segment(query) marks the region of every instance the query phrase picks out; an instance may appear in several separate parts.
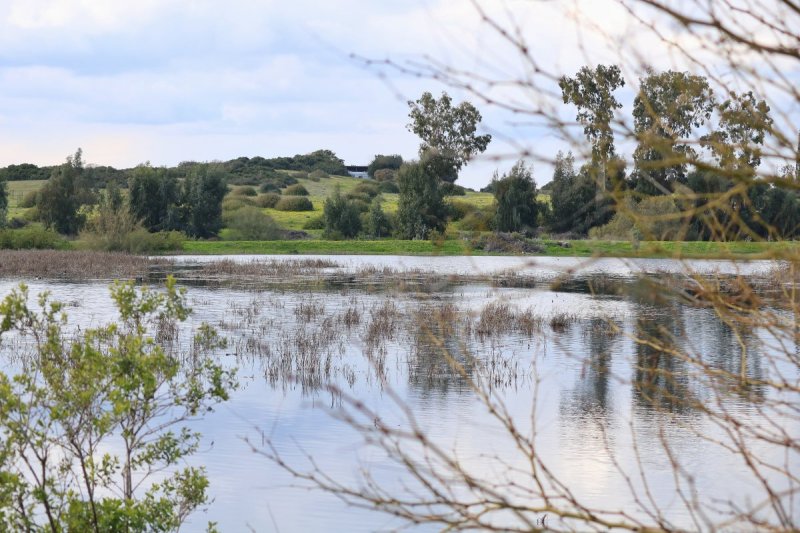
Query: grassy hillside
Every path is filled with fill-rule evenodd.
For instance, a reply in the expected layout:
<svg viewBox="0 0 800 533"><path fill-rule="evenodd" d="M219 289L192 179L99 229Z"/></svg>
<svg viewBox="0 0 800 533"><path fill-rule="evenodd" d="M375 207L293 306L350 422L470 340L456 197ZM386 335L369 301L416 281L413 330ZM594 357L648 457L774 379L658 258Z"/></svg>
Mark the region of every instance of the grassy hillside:
<svg viewBox="0 0 800 533"><path fill-rule="evenodd" d="M24 209L18 207L21 201L27 193L38 190L45 184L47 180L27 180L23 181L13 181L7 182L9 206L9 217L20 216L24 210Z"/></svg>
<svg viewBox="0 0 800 533"><path fill-rule="evenodd" d="M318 181L300 178L297 182L304 186L309 193L309 197L314 207L314 211L296 212L287 212L265 207L264 212L273 218L283 228L293 230L302 230L308 221L321 215L325 200L334 193L337 187L345 194L366 180L350 177L336 176L328 178L323 178ZM494 203L493 195L489 193L473 192L467 192L466 196L455 196L454 199L468 203L478 208L485 208L490 206ZM383 200L382 207L387 213L396 213L398 203L398 194L381 194ZM305 230L315 235L320 235L322 231L316 230Z"/></svg>

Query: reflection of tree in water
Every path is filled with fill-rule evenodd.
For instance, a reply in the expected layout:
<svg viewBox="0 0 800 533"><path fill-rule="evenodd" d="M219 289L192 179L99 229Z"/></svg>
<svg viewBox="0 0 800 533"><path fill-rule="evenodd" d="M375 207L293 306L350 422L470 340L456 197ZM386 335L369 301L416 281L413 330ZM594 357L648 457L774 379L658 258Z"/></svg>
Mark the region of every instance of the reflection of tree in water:
<svg viewBox="0 0 800 533"><path fill-rule="evenodd" d="M419 319L414 321L407 332L411 345L408 361L410 385L422 393L438 393L443 395L449 392L460 393L471 389L476 369L476 359L470 352L463 338L452 324L445 324L437 320L423 321Z"/></svg>
<svg viewBox="0 0 800 533"><path fill-rule="evenodd" d="M678 339L684 339L686 331L683 319L685 308L676 301L668 301L657 307L643 306L639 307L642 314L635 321L635 359L634 376L632 385L634 400L639 406L665 410L675 413L690 413L696 403L691 388L689 371L680 355L681 349L678 345Z"/></svg>
<svg viewBox="0 0 800 533"><path fill-rule="evenodd" d="M712 310L704 310L692 311L692 322L702 326L702 335L692 335L692 339L702 339L702 344L695 347L697 359L709 365L713 368L723 371L717 379L728 382L717 383L713 390L719 392L727 391L742 395L750 401L763 399L765 392L762 380L764 375L762 349L769 345L759 338L759 334L746 324L742 322L727 323L718 317ZM738 378L742 375L746 376L749 383L745 384Z"/></svg>
<svg viewBox="0 0 800 533"><path fill-rule="evenodd" d="M568 392L566 397L561 402L562 413L575 417L582 417L589 416L596 421L608 422L612 402L611 393L611 387L609 383L613 350L616 339L615 332L612 325L604 318L594 318L585 325L584 336L584 349L587 356L584 362L574 388Z"/></svg>

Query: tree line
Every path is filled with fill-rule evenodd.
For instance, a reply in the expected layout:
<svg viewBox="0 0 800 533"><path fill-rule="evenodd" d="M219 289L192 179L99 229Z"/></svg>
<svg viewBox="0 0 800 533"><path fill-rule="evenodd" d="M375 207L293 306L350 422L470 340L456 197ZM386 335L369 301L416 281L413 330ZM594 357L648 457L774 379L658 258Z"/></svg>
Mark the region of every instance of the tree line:
<svg viewBox="0 0 800 533"><path fill-rule="evenodd" d="M617 65L593 67L583 67L572 77L564 76L558 81L564 103L577 108L576 119L589 146L587 160L578 166L572 152L555 154L552 180L542 191L538 191L531 167L520 161L484 188L495 195L494 212L486 216L489 228L503 232L551 233L616 239L683 240L792 239L800 234L800 163L782 167L774 178L759 177L765 140L774 130L768 102L756 98L752 92L730 93L720 100L705 77L685 72L647 70L639 80L639 90L633 102L633 123L636 145L632 155L632 168L628 172L628 162L618 154L612 124L623 106L614 94L626 84ZM446 92L438 99L428 93L410 103L409 128L421 138L418 161L401 164L392 159L400 195L396 231L403 238L425 238L432 232L444 230L449 214L444 198L453 194L458 172L476 155L485 151L492 137L475 133L482 116L468 101L454 107ZM391 156L376 156L373 165L383 168ZM538 200L540 192L549 193L549 201Z"/></svg>

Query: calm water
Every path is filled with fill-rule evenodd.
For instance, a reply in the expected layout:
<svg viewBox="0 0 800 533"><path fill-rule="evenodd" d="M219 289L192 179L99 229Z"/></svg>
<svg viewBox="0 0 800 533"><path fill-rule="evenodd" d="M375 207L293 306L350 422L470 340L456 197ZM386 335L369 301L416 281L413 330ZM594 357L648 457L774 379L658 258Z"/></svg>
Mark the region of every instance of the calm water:
<svg viewBox="0 0 800 533"><path fill-rule="evenodd" d="M677 383L667 383L654 394L658 410L642 398L638 388L663 364L630 336L667 333L686 348L726 367L738 368L742 350L736 338L709 310L661 299L634 281L638 272L683 272L688 264L667 260L584 260L568 258L446 257L324 257L342 265L332 270L353 270L368 265L458 273L521 271L548 279L570 272L589 279L608 277L630 282L627 292L594 295L575 287L554 289L546 283L523 289L457 284L419 291L351 287L332 290L246 290L191 286L187 294L194 312L186 326L209 322L230 339L229 347L218 357L238 368L241 386L232 399L194 426L203 434L203 448L192 462L207 466L214 503L194 516L186 531L201 530L207 520L217 521L223 531L368 531L394 529L403 523L374 512L348 507L335 497L303 487L267 459L252 451L266 435L288 462L302 469L307 454L338 481L358 480L358 468L367 468L384 487L400 487L408 478L377 449L365 446L360 435L335 417L339 400L320 386L331 382L397 425L404 423L386 388L394 390L436 441L456 450L470 468L490 476L499 475L495 457L524 469L524 463L462 377L450 369L436 340L440 338L473 378L489 382L521 426L529 428L534 411L539 453L571 490L594 506L637 511L626 484L607 452L611 449L624 471L637 471L632 449L639 448L653 497L675 525L694 528L676 496L672 470L660 444L664 438L696 477L695 491L725 500L746 501L754 483L737 457L718 453L718 448L697 435L717 433L709 421L671 396L709 397L703 382L688 375ZM56 299L69 303L70 323L84 327L114 318L106 283L30 282L31 295L49 289ZM545 325L531 334L519 331L475 334L482 310L499 303L518 313L528 310ZM460 327L431 336L429 327L449 304L472 313L468 332ZM774 263L692 262L687 266L704 272L749 273L767 271ZM319 372L286 371L278 361L295 355L302 343L325 363ZM754 375L768 371L763 334L756 331L743 341L749 346L748 371ZM758 417L752 397L726 398L726 408L745 419ZM370 326L381 313L393 316L392 335L371 337ZM553 330L549 320L560 315L569 317L569 325ZM19 280L2 280L0 294L6 294ZM343 318L349 310L360 318L348 327ZM619 325L623 333L608 333L608 319ZM800 435L800 423L786 420L792 434ZM183 257L188 262L220 260L213 257ZM12 358L5 358L5 371L15 370ZM253 256L237 256L236 261L253 261ZM791 456L790 467L800 467Z"/></svg>

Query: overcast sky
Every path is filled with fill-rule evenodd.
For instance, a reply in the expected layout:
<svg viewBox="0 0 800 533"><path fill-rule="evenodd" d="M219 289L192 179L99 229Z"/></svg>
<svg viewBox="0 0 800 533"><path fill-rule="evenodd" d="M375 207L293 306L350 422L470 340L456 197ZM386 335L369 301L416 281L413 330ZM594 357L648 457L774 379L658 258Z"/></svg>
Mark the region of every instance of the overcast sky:
<svg viewBox="0 0 800 533"><path fill-rule="evenodd" d="M149 161L155 165L172 165L184 160L224 160L244 155L269 157L304 153L321 148L332 149L349 164L367 164L375 153L399 153L408 159L416 156L418 141L406 128L408 108L406 102L428 89L436 93L443 88L430 81L394 75L383 81L374 70L349 57L351 53L377 59L412 60L426 54L466 68L481 61L514 67L514 59L503 56L495 34L484 25L469 0L294 0L290 2L275 0L0 0L0 166L16 163L56 164L82 146L86 162L126 167ZM548 2L499 0L484 3L492 14L522 26L548 66L570 74L586 60L565 14L571 9L621 32L627 24L623 10L607 0ZM502 134L519 135L521 130L509 128L509 117L480 106L487 130L499 134L490 153L508 153ZM498 162L487 160L474 163L462 172L461 183L475 187L487 183ZM533 128L526 134L538 145L558 149L558 141ZM536 175L541 184L550 176Z"/></svg>

